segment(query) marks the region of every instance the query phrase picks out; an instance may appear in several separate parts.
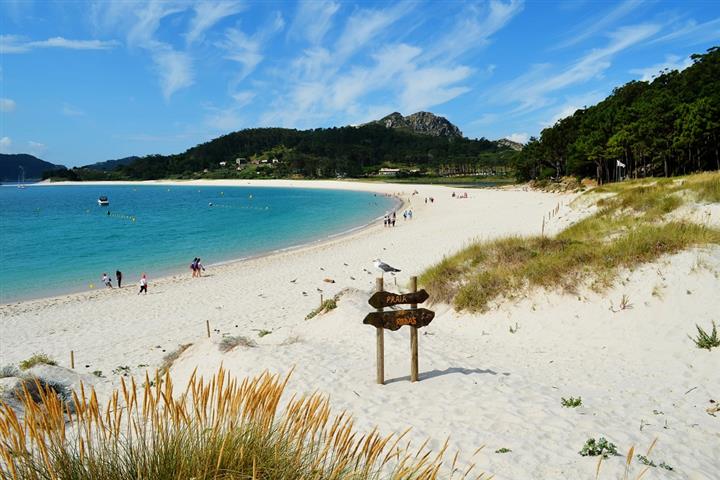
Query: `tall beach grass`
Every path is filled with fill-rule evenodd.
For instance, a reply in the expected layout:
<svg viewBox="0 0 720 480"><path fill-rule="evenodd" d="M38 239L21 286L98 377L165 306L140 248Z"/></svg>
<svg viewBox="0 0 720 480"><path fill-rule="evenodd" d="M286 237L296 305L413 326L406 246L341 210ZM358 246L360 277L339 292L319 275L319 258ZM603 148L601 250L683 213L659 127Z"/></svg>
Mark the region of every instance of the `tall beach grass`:
<svg viewBox="0 0 720 480"><path fill-rule="evenodd" d="M569 227L553 237L537 236L524 237L514 236L474 243L456 254L445 258L422 274L420 281L430 292L434 300L453 304L456 308L482 312L489 308L490 302L500 297L513 297L527 288L539 287L571 292L588 282L598 290L612 284L621 268L632 269L642 264L654 261L661 256L699 245L720 244L720 230L694 223L672 219L668 215L690 200L701 202L720 202L720 173L707 173L682 178L678 180L634 181L594 189L585 194L608 193L612 195L598 197L595 202L599 209L597 213Z"/></svg>
<svg viewBox="0 0 720 480"><path fill-rule="evenodd" d="M329 479L387 479L488 478L482 474L473 475L473 465L460 471L456 463L457 457L446 459L447 445L435 454L427 450L425 444L415 451L404 439L406 432L383 436L376 429L363 435L354 429L353 419L345 413L332 415L328 399L318 394L291 398L283 408L279 408L288 377L266 374L240 381L230 377L222 368L208 382L193 374L184 390L176 390L169 375L146 378L142 384L122 379L121 388L113 392L108 403L102 407L94 390L73 392L71 405L61 400L49 390L42 390L40 403L26 391L23 396L24 418L19 418L10 406L0 402L0 477L15 480L75 480L266 479L270 480Z"/></svg>

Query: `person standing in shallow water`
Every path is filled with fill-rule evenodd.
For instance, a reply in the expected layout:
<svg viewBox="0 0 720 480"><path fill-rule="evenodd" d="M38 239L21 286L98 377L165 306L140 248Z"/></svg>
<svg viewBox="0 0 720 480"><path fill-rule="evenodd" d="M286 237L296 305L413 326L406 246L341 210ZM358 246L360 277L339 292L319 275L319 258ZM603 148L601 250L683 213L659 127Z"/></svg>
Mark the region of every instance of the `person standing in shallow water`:
<svg viewBox="0 0 720 480"><path fill-rule="evenodd" d="M122 272L118 270L116 270L116 276L118 287L119 288L121 288L122 278Z"/></svg>
<svg viewBox="0 0 720 480"><path fill-rule="evenodd" d="M147 278L145 273L143 273L139 283L140 287L140 289L138 293L138 295L141 293L147 294L147 289L148 285Z"/></svg>

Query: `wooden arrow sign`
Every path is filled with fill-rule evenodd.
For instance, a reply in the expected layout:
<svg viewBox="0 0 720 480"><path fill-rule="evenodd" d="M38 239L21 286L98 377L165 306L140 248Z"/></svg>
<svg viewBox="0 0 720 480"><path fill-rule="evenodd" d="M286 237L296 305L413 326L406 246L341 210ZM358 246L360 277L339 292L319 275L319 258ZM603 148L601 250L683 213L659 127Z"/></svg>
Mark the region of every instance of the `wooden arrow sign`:
<svg viewBox="0 0 720 480"><path fill-rule="evenodd" d="M429 298L429 294L423 289L419 291L403 294L399 294L383 291L377 292L367 301L370 305L376 308L380 308L403 304L420 304L424 302Z"/></svg>
<svg viewBox="0 0 720 480"><path fill-rule="evenodd" d="M394 331L400 329L404 324L418 328L426 326L434 319L435 312L422 308L421 309L399 310L384 312L378 312L368 313L362 323Z"/></svg>

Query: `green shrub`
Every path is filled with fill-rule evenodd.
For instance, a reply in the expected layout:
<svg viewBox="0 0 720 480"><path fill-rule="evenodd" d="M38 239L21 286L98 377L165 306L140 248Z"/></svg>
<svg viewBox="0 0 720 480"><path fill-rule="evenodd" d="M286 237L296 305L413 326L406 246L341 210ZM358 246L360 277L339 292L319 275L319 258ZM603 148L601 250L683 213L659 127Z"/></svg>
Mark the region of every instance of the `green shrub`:
<svg viewBox="0 0 720 480"><path fill-rule="evenodd" d="M21 370L27 370L37 365L42 364L50 365L54 366L58 363L45 354L43 353L36 353L27 359L20 362L19 366Z"/></svg>
<svg viewBox="0 0 720 480"><path fill-rule="evenodd" d="M337 308L337 303L336 299L327 299L318 307L310 312L304 319L308 320L322 313L325 313L334 309Z"/></svg>
<svg viewBox="0 0 720 480"><path fill-rule="evenodd" d="M709 335L703 328L696 324L696 328L698 332L696 338L688 337L696 344L697 348L710 350L714 348L720 347L720 338L717 331L716 323L713 320L712 325L713 325L712 330Z"/></svg>
<svg viewBox="0 0 720 480"><path fill-rule="evenodd" d="M581 397L576 397L578 398L572 397L567 398L562 397L561 399L561 403L563 407L570 408L574 408L578 407L582 405L582 401Z"/></svg>
<svg viewBox="0 0 720 480"><path fill-rule="evenodd" d="M600 437L597 441L593 438L588 439L585 443L579 454L583 456L601 456L605 458L618 455L617 448L614 444L608 441L604 437Z"/></svg>

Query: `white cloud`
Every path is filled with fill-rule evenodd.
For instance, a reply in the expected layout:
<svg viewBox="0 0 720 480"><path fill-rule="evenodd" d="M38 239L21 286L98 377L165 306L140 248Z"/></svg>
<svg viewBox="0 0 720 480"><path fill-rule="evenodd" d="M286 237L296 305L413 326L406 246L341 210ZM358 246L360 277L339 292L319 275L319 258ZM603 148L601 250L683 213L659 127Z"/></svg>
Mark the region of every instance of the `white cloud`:
<svg viewBox="0 0 720 480"><path fill-rule="evenodd" d="M683 58L676 55L667 55L665 61L645 68L634 69L630 70L630 73L640 76L640 81L652 81L654 77L658 76L666 70L676 70L681 71L692 65L692 61L689 57Z"/></svg>
<svg viewBox="0 0 720 480"><path fill-rule="evenodd" d="M526 144L528 141L530 136L528 133L522 132L520 133L513 133L505 137L506 139L522 144Z"/></svg>
<svg viewBox="0 0 720 480"><path fill-rule="evenodd" d="M240 2L221 1L215 2L202 2L194 6L195 15L191 21L189 30L186 36L187 43L191 44L198 40L202 40L204 33L218 22L224 18L238 14L244 9L244 5Z"/></svg>
<svg viewBox="0 0 720 480"><path fill-rule="evenodd" d="M256 96L256 93L252 91L242 91L231 94L232 98L236 101L236 105L241 107L246 105L252 102Z"/></svg>
<svg viewBox="0 0 720 480"><path fill-rule="evenodd" d="M660 27L653 24L642 24L619 28L608 35L610 40L605 47L594 49L560 72L552 74L550 65L534 65L530 71L505 85L494 97L503 102L516 102L520 104L517 111L532 111L547 105L552 102L547 95L575 84L579 84L599 76L611 66L613 57L618 53L639 43L649 38L658 32Z"/></svg>
<svg viewBox="0 0 720 480"><path fill-rule="evenodd" d="M427 52L427 59L439 59L446 61L457 58L469 50L485 46L489 43L490 37L507 25L511 20L523 10L525 3L521 0L511 0L507 2L493 0L488 3L487 8L474 4L467 7L459 14L457 23Z"/></svg>
<svg viewBox="0 0 720 480"><path fill-rule="evenodd" d="M63 115L72 117L83 116L86 114L84 111L79 108L68 103L64 103L61 112Z"/></svg>
<svg viewBox="0 0 720 480"><path fill-rule="evenodd" d="M12 112L14 111L16 107L16 103L14 100L7 98L0 98L0 112Z"/></svg>
<svg viewBox="0 0 720 480"><path fill-rule="evenodd" d="M340 4L333 1L325 0L304 0L299 3L297 13L289 32L289 36L295 39L300 38L304 38L314 45L319 44L332 26L332 21L334 16L340 8Z"/></svg>
<svg viewBox="0 0 720 480"><path fill-rule="evenodd" d="M699 24L694 20L690 20L684 25L667 34L661 36L648 43L652 44L667 42L672 42L676 46L680 43L687 45L695 45L706 44L720 39L720 18L716 18Z"/></svg>
<svg viewBox="0 0 720 480"><path fill-rule="evenodd" d="M643 4L645 0L625 0L601 17L597 18L591 18L577 26L571 33L573 36L567 40L556 46L556 48L562 48L571 46L581 42L591 37L599 32L604 32L614 24L623 19L629 14Z"/></svg>
<svg viewBox="0 0 720 480"><path fill-rule="evenodd" d="M391 31L391 27L415 7L414 3L404 2L385 9L357 9L348 17L339 37L334 43L334 50L317 45L305 50L291 64L290 72L283 72L284 81L288 82L287 94L278 96L270 110L262 116L261 124L281 124L285 126L308 126L331 119L352 124L369 120L380 112L385 113L390 109L417 110L444 103L466 92L468 88L457 83L468 78L472 70L464 66L441 66L422 58L422 50L412 45L400 43L377 47ZM349 62L359 51L370 52L369 61ZM370 93L381 93L382 104L375 104L366 98Z"/></svg>
<svg viewBox="0 0 720 480"><path fill-rule="evenodd" d="M281 31L285 25L285 21L281 14L277 12L269 23L264 26L251 36L246 34L237 28L230 28L225 31L225 39L216 45L226 51L226 58L240 64L242 68L232 83L231 88L235 86L256 69L256 68L263 60L262 48L269 40L274 35Z"/></svg>
<svg viewBox="0 0 720 480"><path fill-rule="evenodd" d="M594 90L581 95L571 96L565 99L565 102L558 108L556 108L550 116L549 120L540 122L540 126L543 128L550 127L554 125L560 120L573 115L577 110L586 108L595 104L605 98L606 93L599 90Z"/></svg>
<svg viewBox="0 0 720 480"><path fill-rule="evenodd" d="M127 42L129 46L143 49L149 53L153 61L162 93L166 101L177 91L190 86L194 83L194 75L191 57L188 53L176 50L170 44L156 40L156 33L163 20L170 16L187 10L191 4L174 1L164 1L150 0L141 6L133 2L106 2L94 5L92 13L96 29L108 29L123 30L127 32Z"/></svg>
<svg viewBox="0 0 720 480"><path fill-rule="evenodd" d="M120 44L115 41L87 40L73 40L62 37L53 37L46 40L38 41L28 41L23 37L15 35L0 35L0 53L24 53L39 48L55 48L79 50L107 50L115 47Z"/></svg>
<svg viewBox="0 0 720 480"><path fill-rule="evenodd" d="M32 141L28 141L28 152L33 155L35 156L39 156L47 150L47 149L46 145L39 142Z"/></svg>
<svg viewBox="0 0 720 480"><path fill-rule="evenodd" d="M169 100L172 95L180 89L188 87L194 83L192 65L189 55L182 52L176 51L166 45L158 45L152 56L157 68L164 99Z"/></svg>
<svg viewBox="0 0 720 480"><path fill-rule="evenodd" d="M149 1L144 8L131 10L134 14L129 18L135 17L127 36L129 45L145 47L151 47L159 43L155 38L155 33L159 27L161 22L164 18L184 10L185 6L179 6L171 2ZM133 2L127 2L129 5Z"/></svg>
<svg viewBox="0 0 720 480"><path fill-rule="evenodd" d="M403 111L410 112L427 109L433 106L443 104L460 95L467 92L470 88L452 85L468 78L471 72L470 68L463 66L452 68L433 67L425 68L420 68L408 74L404 79L404 88L400 98Z"/></svg>
<svg viewBox="0 0 720 480"><path fill-rule="evenodd" d="M225 109L219 109L214 111L205 117L204 123L209 127L219 132L225 133L241 129L244 122L244 120L237 108L233 107Z"/></svg>
<svg viewBox="0 0 720 480"><path fill-rule="evenodd" d="M12 143L11 137L5 136L1 138L0 139L0 153L9 153L11 149Z"/></svg>

